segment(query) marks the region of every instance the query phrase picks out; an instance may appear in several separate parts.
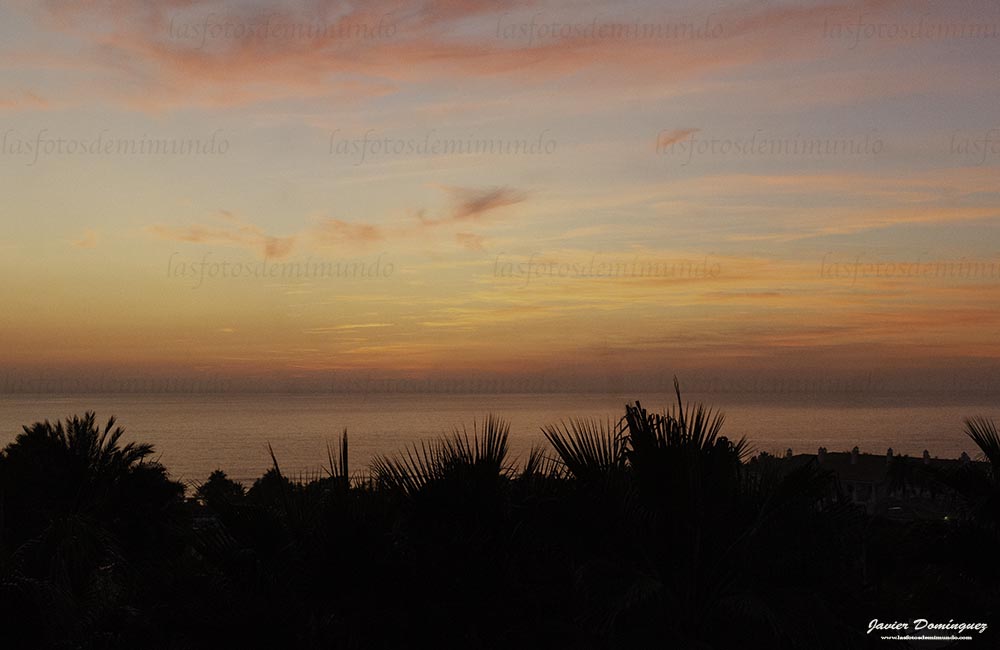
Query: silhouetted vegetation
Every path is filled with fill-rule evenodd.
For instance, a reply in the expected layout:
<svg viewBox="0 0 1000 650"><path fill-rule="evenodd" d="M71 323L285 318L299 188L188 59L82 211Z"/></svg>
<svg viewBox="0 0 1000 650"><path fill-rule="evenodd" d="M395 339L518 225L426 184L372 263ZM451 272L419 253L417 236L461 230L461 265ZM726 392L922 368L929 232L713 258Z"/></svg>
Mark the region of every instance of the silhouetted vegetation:
<svg viewBox="0 0 1000 650"><path fill-rule="evenodd" d="M967 431L988 460L945 471L895 458L889 472L894 486L949 490L960 504L949 518L902 520L870 515L845 496L835 475L817 462L791 463L762 453L752 458L748 442L722 436L723 417L704 407L684 405L678 389L676 406L659 414L630 404L619 422L576 420L544 427L549 446L536 448L519 463L508 452L508 424L492 415L473 428L375 460L363 479L350 474L347 431L328 453L326 475L307 482L288 480L272 453L273 466L248 489L216 470L186 499L183 487L152 459L151 446L123 442L113 419L101 428L92 412L64 423L31 425L0 453L0 647L90 648L824 648L895 647L866 634L871 618L907 620L917 616L994 623L1000 600L1000 440L991 421L968 420ZM964 648L989 647L997 640L992 630Z"/></svg>

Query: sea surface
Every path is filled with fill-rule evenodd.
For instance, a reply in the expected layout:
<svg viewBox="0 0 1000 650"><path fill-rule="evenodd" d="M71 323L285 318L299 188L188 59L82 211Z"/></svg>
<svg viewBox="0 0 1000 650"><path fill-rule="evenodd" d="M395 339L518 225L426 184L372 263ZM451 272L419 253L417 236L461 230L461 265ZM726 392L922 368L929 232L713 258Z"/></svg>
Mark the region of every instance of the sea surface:
<svg viewBox="0 0 1000 650"><path fill-rule="evenodd" d="M398 453L410 445L467 427L469 431L490 412L509 420L512 457L523 460L533 445L546 444L540 428L570 418L592 417L604 420L621 418L626 403L639 398L645 407L660 411L671 404L671 395L531 394L224 395L112 394L64 396L17 394L0 396L0 445L6 445L29 423L48 419L52 421L93 409L102 423L112 414L126 430L125 439L154 443L157 457L176 479L195 486L217 468L248 485L270 467L269 443L284 474L301 479L321 475L327 463L327 444L335 445L345 427L349 433L351 472L363 472L374 455ZM885 454L890 446L896 454L920 455L925 448L936 457L958 457L963 450L974 456L979 452L963 433L963 417L981 415L1000 419L998 405L935 403L934 399L882 398L878 400L843 399L838 403L825 403L806 395L781 398L694 394L684 398L709 403L726 413L723 433L731 438L746 436L757 451L815 453L819 445L838 452L857 446L865 453Z"/></svg>

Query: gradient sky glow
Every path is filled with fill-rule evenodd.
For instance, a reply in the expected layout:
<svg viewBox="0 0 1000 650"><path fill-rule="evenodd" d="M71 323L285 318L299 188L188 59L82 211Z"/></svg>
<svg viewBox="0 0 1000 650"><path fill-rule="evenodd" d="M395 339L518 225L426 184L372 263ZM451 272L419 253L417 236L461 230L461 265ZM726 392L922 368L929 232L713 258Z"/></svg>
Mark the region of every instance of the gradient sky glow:
<svg viewBox="0 0 1000 650"><path fill-rule="evenodd" d="M457 1L258 4L248 2L49 0L6 3L0 10L0 186L4 216L0 239L0 369L17 373L264 377L271 378L537 376L602 385L624 374L649 377L688 372L855 373L874 369L944 375L1000 369L1000 7L994 2L726 2L630 3ZM288 277L289 270L317 264L365 270L365 277ZM172 149L150 153L151 140Z"/></svg>

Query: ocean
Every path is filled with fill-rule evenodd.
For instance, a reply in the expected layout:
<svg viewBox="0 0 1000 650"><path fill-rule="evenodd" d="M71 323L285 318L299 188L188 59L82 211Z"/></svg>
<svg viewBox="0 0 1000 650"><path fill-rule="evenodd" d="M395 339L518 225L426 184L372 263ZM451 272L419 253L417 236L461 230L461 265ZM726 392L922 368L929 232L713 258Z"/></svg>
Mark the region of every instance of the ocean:
<svg viewBox="0 0 1000 650"><path fill-rule="evenodd" d="M296 479L318 476L326 464L326 444L335 445L345 427L349 434L351 471L363 471L375 454L396 454L412 443L450 433L464 425L469 431L489 413L500 415L511 423L510 441L513 457L523 460L532 446L545 443L540 427L570 418L619 419L626 403L639 398L648 409L659 411L671 404L672 395L546 394L443 394L237 395L215 394L187 395L156 394L44 395L0 395L0 444L7 445L22 429L22 425L47 419L52 421L93 409L102 423L112 414L126 430L125 439L153 443L157 457L176 479L195 486L217 468L248 486L270 466L269 443L284 474ZM920 455L925 448L934 456L956 458L965 450L973 457L979 452L963 433L962 418L973 415L1000 416L997 405L940 403L924 398L840 399L832 403L803 396L685 395L685 400L703 401L722 410L727 417L722 433L732 438L747 436L756 451L814 453L820 445L837 452L857 446L865 453L884 454L890 446L896 454Z"/></svg>

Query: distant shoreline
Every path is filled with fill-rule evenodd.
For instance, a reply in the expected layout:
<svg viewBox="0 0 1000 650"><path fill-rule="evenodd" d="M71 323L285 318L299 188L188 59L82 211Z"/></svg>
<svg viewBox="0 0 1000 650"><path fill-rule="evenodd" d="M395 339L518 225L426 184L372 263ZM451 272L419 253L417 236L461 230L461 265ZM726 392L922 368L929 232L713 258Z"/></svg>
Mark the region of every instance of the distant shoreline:
<svg viewBox="0 0 1000 650"><path fill-rule="evenodd" d="M0 399L71 399L95 396L133 398L141 397L158 398L262 397L390 399L422 396L470 398L511 397L539 398L569 396L615 398L632 401L638 396L642 399L670 400L671 392L661 389L610 392L598 390L502 391L401 390L395 391L337 391L308 389L290 390L237 390L186 391L154 390L8 391L0 391ZM1000 391L986 391L978 392L935 390L915 391L836 392L774 391L731 391L690 389L685 392L686 398L713 406L723 404L794 406L798 407L823 406L867 407L875 406L907 408L926 406L961 405L979 406L1000 403Z"/></svg>

